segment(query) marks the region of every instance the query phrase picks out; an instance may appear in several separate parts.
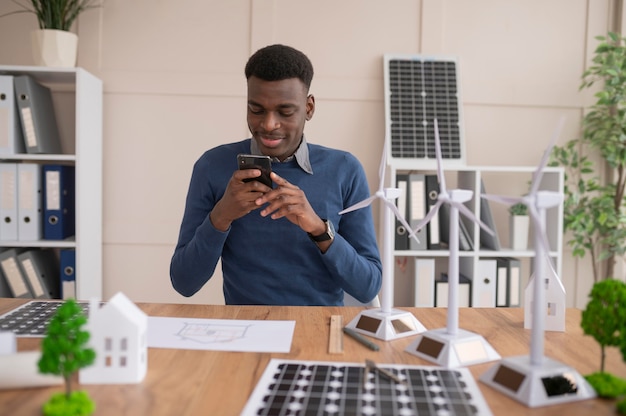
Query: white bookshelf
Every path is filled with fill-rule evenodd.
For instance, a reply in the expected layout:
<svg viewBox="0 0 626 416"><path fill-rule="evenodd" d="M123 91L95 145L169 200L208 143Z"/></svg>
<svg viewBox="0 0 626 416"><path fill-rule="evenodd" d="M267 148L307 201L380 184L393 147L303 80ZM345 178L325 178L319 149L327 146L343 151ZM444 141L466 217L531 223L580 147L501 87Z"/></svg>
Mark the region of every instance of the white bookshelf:
<svg viewBox="0 0 626 416"><path fill-rule="evenodd" d="M13 75L29 75L52 90L54 106L61 137L62 154L22 154L1 158L0 163L18 161L44 163L66 163L75 165L76 232L74 237L59 241L50 240L28 241L0 241L0 247L67 248L76 248L76 296L79 300L102 299L102 170L103 92L102 81L82 68L59 68L0 65L0 74Z"/></svg>
<svg viewBox="0 0 626 416"><path fill-rule="evenodd" d="M480 226L470 221L465 221L472 243L472 250L459 252L460 271L472 280L477 273L478 260L482 258L507 257L517 258L523 262L522 273L522 284L526 285L532 271L532 262L535 256L535 252L532 246L532 224L529 233L529 247L525 250L512 250L509 245L508 206L480 198L480 188L481 180L484 182L486 193L514 197L519 197L528 191L536 167L460 166L444 166L447 190L459 188L473 190L473 198L465 205L480 219L481 204L489 203L495 222L500 244L500 250L485 249L480 247ZM562 204L547 210L546 229L552 259L558 275L562 277L563 223L563 207ZM398 250L394 249L394 257L425 258L434 258L437 264L435 279L442 272L447 272L448 250ZM560 167L545 167L540 189L561 192L564 186L564 170ZM409 172L436 175L436 167L408 170L406 165L389 165L389 186L395 186L397 174ZM396 276L396 286L403 284Z"/></svg>

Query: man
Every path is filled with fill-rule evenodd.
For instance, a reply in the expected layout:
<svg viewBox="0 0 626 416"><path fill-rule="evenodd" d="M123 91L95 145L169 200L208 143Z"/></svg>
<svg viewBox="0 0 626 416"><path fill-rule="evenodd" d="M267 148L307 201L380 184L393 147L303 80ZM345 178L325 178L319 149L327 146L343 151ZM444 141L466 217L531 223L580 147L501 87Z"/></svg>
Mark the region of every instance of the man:
<svg viewBox="0 0 626 416"><path fill-rule="evenodd" d="M247 122L253 138L216 147L204 153L194 166L178 241L170 264L170 274L173 287L184 296L193 296L211 277L221 256L222 262L224 296L227 304L330 305L342 305L344 291L363 303L376 297L381 285L381 263L375 237L370 207L339 216L338 212L369 196L369 189L362 165L349 153L307 143L303 132L305 123L314 115L315 101L309 90L313 74L311 62L303 53L285 45L272 45L261 49L251 56L245 68L248 89ZM242 152L272 157L273 189L256 180L244 181L261 175L260 169L237 170L237 156Z"/></svg>

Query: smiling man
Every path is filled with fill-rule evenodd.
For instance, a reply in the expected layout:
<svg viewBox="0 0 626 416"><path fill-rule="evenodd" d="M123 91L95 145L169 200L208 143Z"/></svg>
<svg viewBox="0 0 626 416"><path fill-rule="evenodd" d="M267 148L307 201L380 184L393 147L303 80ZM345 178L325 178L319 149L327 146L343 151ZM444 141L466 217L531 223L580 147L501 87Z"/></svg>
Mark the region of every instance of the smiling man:
<svg viewBox="0 0 626 416"><path fill-rule="evenodd" d="M338 212L369 196L369 188L361 163L350 153L308 143L304 135L304 125L314 116L315 100L309 90L313 76L313 65L302 52L285 45L272 45L261 49L251 56L245 68L247 83L247 121L252 137L239 142L222 145L206 151L194 165L178 241L170 264L170 275L173 287L184 296L192 296L213 276L219 258L222 262L224 296L227 304L318 305L342 305L344 291L362 302L368 302L377 295L381 284L381 264L369 207L340 216ZM271 156L273 188L249 178L261 176L259 169L237 170L237 155L242 153Z"/></svg>

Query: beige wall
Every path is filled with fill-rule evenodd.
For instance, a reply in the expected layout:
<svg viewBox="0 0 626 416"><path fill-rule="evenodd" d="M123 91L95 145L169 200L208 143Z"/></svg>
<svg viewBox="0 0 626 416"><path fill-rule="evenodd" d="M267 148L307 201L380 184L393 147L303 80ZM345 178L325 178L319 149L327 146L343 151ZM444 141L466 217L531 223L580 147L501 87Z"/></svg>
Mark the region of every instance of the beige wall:
<svg viewBox="0 0 626 416"><path fill-rule="evenodd" d="M590 92L578 93L580 77L595 45L593 38L606 33L613 3L609 0L340 0L227 0L104 0L104 7L81 15L77 29L80 38L78 64L104 81L104 298L122 290L135 301L223 303L220 273L197 295L188 300L174 293L169 282L169 262L176 240L192 165L206 148L247 137L243 67L250 53L270 43L287 43L304 51L312 59L316 72L312 88L317 100L317 113L305 130L311 141L352 151L365 166L371 186L375 187L384 131L382 57L384 53L437 54L459 56L468 165L536 165L559 116L567 115L567 124L560 143L577 136L583 107L590 102ZM0 65L31 65L29 31L37 26L33 15L23 14L0 19ZM563 274L569 305L583 306L591 283L588 260L573 260L565 248ZM13 2L1 1L0 14L15 8Z"/></svg>

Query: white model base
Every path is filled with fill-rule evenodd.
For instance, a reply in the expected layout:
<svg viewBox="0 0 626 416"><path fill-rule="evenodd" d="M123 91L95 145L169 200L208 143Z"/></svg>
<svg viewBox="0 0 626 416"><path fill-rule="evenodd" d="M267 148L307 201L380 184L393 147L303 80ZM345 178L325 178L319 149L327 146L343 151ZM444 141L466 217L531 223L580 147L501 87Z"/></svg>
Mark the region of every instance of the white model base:
<svg viewBox="0 0 626 416"><path fill-rule="evenodd" d="M426 328L410 312L394 309L389 312L383 312L381 308L364 310L360 313L346 326L360 333L374 337L386 341L414 335L426 331Z"/></svg>
<svg viewBox="0 0 626 416"><path fill-rule="evenodd" d="M448 368L459 367L498 360L502 357L495 350L482 336L466 330L458 329L457 334L453 335L448 333L447 328L442 328L431 330L419 335L412 343L408 345L405 351L422 358Z"/></svg>
<svg viewBox="0 0 626 416"><path fill-rule="evenodd" d="M531 365L529 356L517 356L506 358L494 365L480 377L480 381L529 407L537 407L595 398L596 392L575 369L544 356L541 365Z"/></svg>

